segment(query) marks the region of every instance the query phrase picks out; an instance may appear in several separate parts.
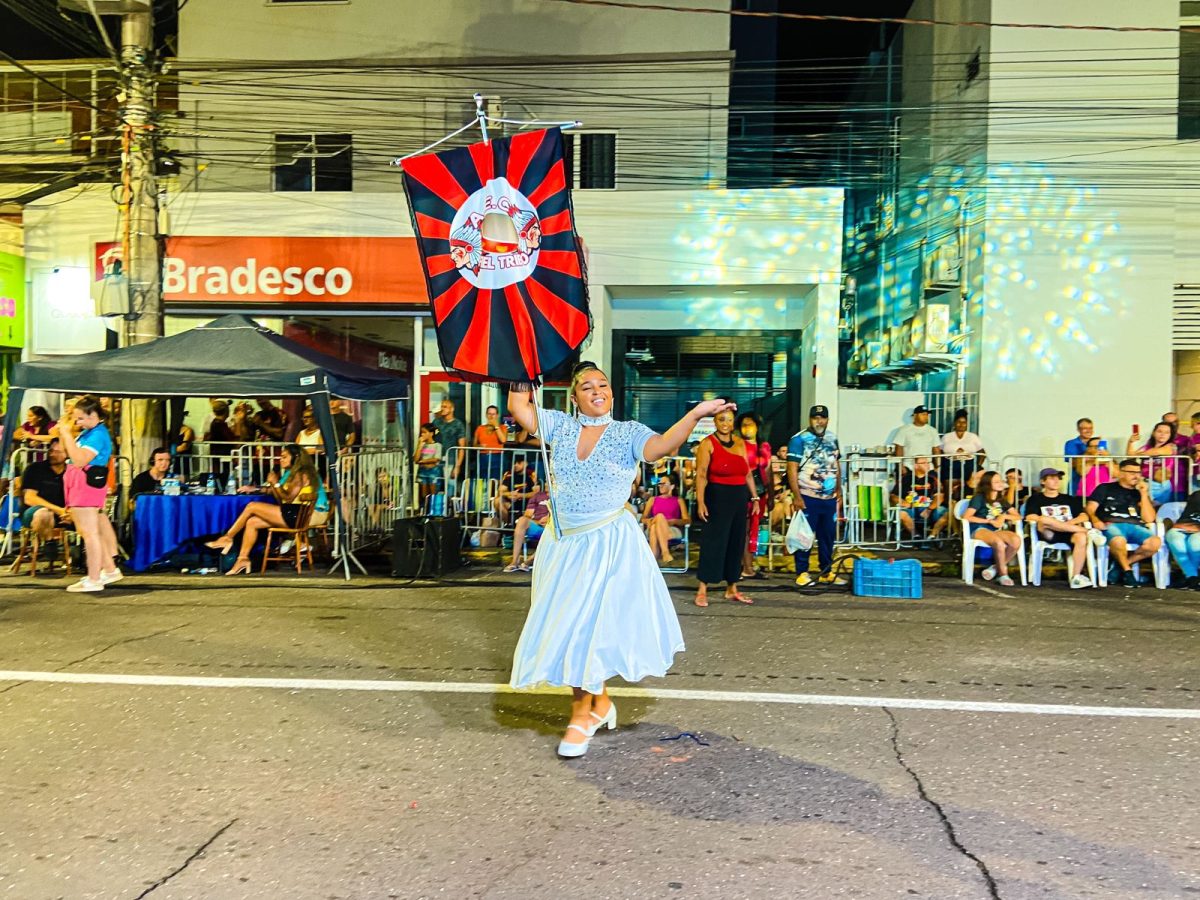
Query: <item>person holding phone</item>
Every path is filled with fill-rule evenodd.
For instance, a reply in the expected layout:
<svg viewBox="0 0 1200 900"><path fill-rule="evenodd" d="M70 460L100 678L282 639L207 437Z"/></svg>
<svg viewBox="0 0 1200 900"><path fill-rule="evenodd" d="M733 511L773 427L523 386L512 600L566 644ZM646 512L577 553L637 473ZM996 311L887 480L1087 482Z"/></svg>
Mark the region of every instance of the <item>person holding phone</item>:
<svg viewBox="0 0 1200 900"><path fill-rule="evenodd" d="M1153 533L1150 526L1155 522L1156 514L1150 499L1149 486L1143 477L1141 463L1136 459L1128 458L1121 461L1118 467L1116 481L1100 485L1093 491L1087 502L1086 511L1094 527L1103 537L1108 546L1110 555L1120 574L1120 584L1133 588L1141 586L1132 571L1132 565L1152 557L1161 545L1161 539ZM1129 545L1136 545L1136 550L1130 552Z"/></svg>

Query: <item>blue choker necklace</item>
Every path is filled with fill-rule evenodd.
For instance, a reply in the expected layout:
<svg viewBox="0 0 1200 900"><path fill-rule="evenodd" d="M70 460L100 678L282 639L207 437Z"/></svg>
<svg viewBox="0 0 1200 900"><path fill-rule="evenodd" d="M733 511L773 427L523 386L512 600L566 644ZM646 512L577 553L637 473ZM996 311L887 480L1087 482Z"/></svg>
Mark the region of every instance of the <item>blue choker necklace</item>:
<svg viewBox="0 0 1200 900"><path fill-rule="evenodd" d="M583 427L592 426L596 427L610 424L613 420L611 413L607 413L598 417L591 417L579 412L577 415L578 420Z"/></svg>

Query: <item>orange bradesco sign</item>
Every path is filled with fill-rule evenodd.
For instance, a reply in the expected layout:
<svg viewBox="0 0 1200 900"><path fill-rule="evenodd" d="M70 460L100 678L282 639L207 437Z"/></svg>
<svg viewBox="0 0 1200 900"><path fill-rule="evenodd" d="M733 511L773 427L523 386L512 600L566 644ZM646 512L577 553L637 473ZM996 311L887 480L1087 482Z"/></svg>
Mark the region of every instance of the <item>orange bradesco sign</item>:
<svg viewBox="0 0 1200 900"><path fill-rule="evenodd" d="M162 270L164 300L170 303L233 304L250 302L295 305L356 304L423 305L429 302L414 238L396 237L319 237L181 236L168 239ZM98 267L113 253L111 244L97 244Z"/></svg>

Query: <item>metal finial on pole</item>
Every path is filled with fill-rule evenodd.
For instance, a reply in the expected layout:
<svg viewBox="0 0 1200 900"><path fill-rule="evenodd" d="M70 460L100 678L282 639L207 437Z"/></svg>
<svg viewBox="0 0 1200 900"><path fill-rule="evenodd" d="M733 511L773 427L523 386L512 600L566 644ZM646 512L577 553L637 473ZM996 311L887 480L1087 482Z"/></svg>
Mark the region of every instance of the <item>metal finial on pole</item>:
<svg viewBox="0 0 1200 900"><path fill-rule="evenodd" d="M473 95L476 107L476 115L479 126L481 130L484 143L488 143L489 139L486 121L487 121L487 114L485 106L485 98L481 93L477 92Z"/></svg>

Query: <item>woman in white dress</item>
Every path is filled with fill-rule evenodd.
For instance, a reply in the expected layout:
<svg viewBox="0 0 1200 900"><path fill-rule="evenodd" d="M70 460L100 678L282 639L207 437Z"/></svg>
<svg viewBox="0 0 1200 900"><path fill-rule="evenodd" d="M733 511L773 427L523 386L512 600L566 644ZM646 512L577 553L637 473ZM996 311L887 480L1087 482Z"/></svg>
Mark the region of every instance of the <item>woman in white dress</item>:
<svg viewBox="0 0 1200 900"><path fill-rule="evenodd" d="M612 420L612 390L604 373L590 362L574 367L570 400L577 416L534 407L529 392L510 392L507 407L520 426L548 444L550 453L552 522L542 536L533 573L531 607L513 658L512 688L543 684L572 687L574 694L570 723L557 751L564 757L583 756L596 730L616 727L616 708L605 688L605 681L616 675L630 682L665 674L676 654L684 649L680 627L665 581L634 516L625 506L639 463L656 461L677 451L699 421L735 406L721 399L702 402L661 436L637 422Z"/></svg>

